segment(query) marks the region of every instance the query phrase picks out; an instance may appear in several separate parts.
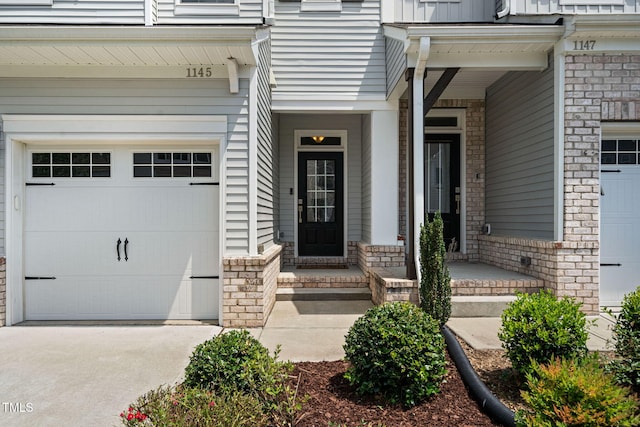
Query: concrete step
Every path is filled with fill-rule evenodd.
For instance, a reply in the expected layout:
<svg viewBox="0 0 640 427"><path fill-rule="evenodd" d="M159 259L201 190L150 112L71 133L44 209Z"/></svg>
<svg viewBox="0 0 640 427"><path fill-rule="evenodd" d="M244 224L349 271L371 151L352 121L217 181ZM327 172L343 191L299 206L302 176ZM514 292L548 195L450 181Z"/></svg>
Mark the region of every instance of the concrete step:
<svg viewBox="0 0 640 427"><path fill-rule="evenodd" d="M278 288L276 294L276 301L351 301L360 300L362 301L371 300L371 291L367 288Z"/></svg>
<svg viewBox="0 0 640 427"><path fill-rule="evenodd" d="M500 317L508 304L517 298L512 295L487 296L452 296L452 308L451 317Z"/></svg>

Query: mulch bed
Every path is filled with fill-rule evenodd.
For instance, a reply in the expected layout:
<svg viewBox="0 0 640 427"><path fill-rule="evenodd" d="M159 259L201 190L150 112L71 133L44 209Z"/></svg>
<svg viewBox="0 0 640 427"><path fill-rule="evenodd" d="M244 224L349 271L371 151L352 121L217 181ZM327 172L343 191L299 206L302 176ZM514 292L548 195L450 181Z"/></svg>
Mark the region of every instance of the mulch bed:
<svg viewBox="0 0 640 427"><path fill-rule="evenodd" d="M349 364L345 361L325 362L301 362L295 364L294 376L299 378L298 396L308 395L308 399L303 406L300 419L295 427L382 427L414 427L418 426L441 427L474 427L497 426L481 411L476 403L469 395L452 361L448 359L448 374L439 394L417 406L409 409L404 409L399 405L391 406L374 397L357 395L343 376Z"/></svg>

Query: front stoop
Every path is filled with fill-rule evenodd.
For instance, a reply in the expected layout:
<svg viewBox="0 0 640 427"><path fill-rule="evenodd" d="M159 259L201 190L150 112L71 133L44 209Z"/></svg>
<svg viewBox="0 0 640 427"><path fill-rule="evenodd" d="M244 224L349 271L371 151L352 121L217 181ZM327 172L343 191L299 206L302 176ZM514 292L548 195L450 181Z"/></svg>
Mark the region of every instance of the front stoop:
<svg viewBox="0 0 640 427"><path fill-rule="evenodd" d="M278 285L276 296L276 301L329 301L352 300L371 300L371 293L369 289L368 278L357 266L333 269L329 268L298 268L294 266L289 266L282 269L277 279Z"/></svg>

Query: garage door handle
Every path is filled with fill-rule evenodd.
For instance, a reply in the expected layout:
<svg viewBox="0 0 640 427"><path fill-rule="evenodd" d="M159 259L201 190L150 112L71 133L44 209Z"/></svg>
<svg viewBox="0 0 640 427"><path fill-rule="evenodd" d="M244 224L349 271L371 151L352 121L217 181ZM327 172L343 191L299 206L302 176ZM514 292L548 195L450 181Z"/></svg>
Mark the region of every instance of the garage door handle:
<svg viewBox="0 0 640 427"><path fill-rule="evenodd" d="M116 249L117 253L117 260L119 261L121 260L120 251L120 246L122 242L120 238L118 238L117 243Z"/></svg>
<svg viewBox="0 0 640 427"><path fill-rule="evenodd" d="M128 238L125 238L124 245L124 249L125 261L128 261L128 256L127 252L128 244L129 243Z"/></svg>

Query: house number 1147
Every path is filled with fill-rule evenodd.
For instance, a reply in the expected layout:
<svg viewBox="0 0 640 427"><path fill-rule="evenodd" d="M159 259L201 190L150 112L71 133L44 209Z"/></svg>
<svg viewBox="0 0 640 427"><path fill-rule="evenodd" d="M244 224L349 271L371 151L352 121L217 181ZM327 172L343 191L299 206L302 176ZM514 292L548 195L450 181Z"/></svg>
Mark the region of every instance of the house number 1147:
<svg viewBox="0 0 640 427"><path fill-rule="evenodd" d="M594 49L596 42L595 40L574 40L574 50L580 50L582 51L587 50L594 50Z"/></svg>
<svg viewBox="0 0 640 427"><path fill-rule="evenodd" d="M191 67L186 69L186 77L189 78L205 78L212 77L212 71L211 67Z"/></svg>

